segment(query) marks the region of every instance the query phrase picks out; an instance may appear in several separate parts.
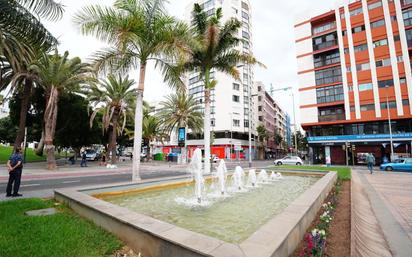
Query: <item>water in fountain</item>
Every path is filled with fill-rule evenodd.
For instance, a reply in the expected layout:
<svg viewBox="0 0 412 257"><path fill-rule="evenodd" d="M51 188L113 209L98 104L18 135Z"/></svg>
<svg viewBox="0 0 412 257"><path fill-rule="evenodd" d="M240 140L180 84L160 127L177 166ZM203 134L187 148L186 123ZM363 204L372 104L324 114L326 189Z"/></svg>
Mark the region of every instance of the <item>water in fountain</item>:
<svg viewBox="0 0 412 257"><path fill-rule="evenodd" d="M223 159L221 159L217 168L217 171L215 175L217 177L218 181L218 188L220 191L221 195L224 195L226 190L225 185L226 181L226 177L227 169L225 163Z"/></svg>
<svg viewBox="0 0 412 257"><path fill-rule="evenodd" d="M260 183L263 183L268 182L268 175L265 169L262 169L258 175L257 181Z"/></svg>
<svg viewBox="0 0 412 257"><path fill-rule="evenodd" d="M277 180L277 177L274 171L272 171L270 177L271 180Z"/></svg>
<svg viewBox="0 0 412 257"><path fill-rule="evenodd" d="M201 149L197 148L194 152L190 163L189 168L195 182L195 196L197 199L198 203L202 203L202 198L204 186L204 182L202 164L202 154Z"/></svg>
<svg viewBox="0 0 412 257"><path fill-rule="evenodd" d="M235 169L235 171L232 177L233 181L233 185L237 191L238 189L240 192L243 188L243 179L244 173L243 169L239 166L238 165Z"/></svg>
<svg viewBox="0 0 412 257"><path fill-rule="evenodd" d="M256 185L257 178L256 177L256 170L254 169L250 169L248 173L248 185L255 187Z"/></svg>

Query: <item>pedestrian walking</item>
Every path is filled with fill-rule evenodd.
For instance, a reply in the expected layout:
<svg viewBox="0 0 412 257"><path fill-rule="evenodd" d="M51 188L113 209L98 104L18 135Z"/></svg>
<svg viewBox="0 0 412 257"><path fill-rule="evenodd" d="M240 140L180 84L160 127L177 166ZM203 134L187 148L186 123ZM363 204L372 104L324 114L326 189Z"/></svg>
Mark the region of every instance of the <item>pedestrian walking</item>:
<svg viewBox="0 0 412 257"><path fill-rule="evenodd" d="M327 167L330 167L331 165L331 158L328 154L328 156L326 156L326 163Z"/></svg>
<svg viewBox="0 0 412 257"><path fill-rule="evenodd" d="M23 195L18 193L21 181L22 170L23 166L23 161L20 147L16 147L15 152L12 154L7 163L8 170L9 174L9 178L6 190L6 197L20 197ZM13 190L13 195L12 193Z"/></svg>
<svg viewBox="0 0 412 257"><path fill-rule="evenodd" d="M81 167L87 167L87 160L86 151L85 149L82 153Z"/></svg>
<svg viewBox="0 0 412 257"><path fill-rule="evenodd" d="M375 164L375 158L372 153L368 153L367 157L366 158L367 165L371 175L372 173L373 175L373 167Z"/></svg>

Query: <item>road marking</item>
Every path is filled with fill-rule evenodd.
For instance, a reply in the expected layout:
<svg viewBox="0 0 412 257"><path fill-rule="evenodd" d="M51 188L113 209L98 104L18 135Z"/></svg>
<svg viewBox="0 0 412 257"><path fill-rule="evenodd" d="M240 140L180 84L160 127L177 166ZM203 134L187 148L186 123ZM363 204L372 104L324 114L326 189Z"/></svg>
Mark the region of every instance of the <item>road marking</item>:
<svg viewBox="0 0 412 257"><path fill-rule="evenodd" d="M25 187L34 186L39 186L42 184L24 184L26 185L21 185L21 187Z"/></svg>
<svg viewBox="0 0 412 257"><path fill-rule="evenodd" d="M63 184L74 183L80 182L80 180L75 180L73 181L64 181L62 182Z"/></svg>

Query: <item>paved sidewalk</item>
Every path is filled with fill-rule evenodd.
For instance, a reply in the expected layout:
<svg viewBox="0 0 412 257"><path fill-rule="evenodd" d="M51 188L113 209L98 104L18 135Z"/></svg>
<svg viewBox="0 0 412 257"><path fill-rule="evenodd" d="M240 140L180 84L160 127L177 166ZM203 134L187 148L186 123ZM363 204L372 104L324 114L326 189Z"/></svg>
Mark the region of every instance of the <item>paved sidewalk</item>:
<svg viewBox="0 0 412 257"><path fill-rule="evenodd" d="M378 171L371 175L368 171L356 169L354 168L352 182L352 256L392 256L407 257L412 256L412 173L385 172Z"/></svg>

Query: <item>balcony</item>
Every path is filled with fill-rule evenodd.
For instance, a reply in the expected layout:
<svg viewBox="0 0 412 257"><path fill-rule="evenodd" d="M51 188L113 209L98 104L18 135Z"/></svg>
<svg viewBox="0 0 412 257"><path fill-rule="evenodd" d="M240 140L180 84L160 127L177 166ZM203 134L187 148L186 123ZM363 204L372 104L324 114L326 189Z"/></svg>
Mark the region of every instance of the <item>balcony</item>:
<svg viewBox="0 0 412 257"><path fill-rule="evenodd" d="M337 46L338 45L338 41L336 40L330 40L332 41L328 41L318 44L314 44L313 47L314 51L318 51L323 49L330 48L334 46Z"/></svg>
<svg viewBox="0 0 412 257"><path fill-rule="evenodd" d="M402 6L406 6L412 4L412 0L401 0L401 4Z"/></svg>

